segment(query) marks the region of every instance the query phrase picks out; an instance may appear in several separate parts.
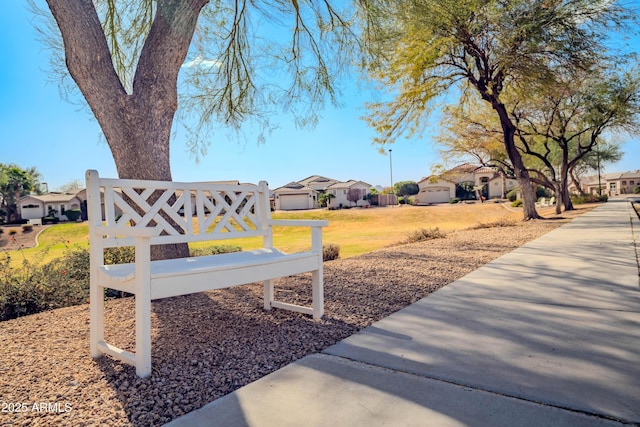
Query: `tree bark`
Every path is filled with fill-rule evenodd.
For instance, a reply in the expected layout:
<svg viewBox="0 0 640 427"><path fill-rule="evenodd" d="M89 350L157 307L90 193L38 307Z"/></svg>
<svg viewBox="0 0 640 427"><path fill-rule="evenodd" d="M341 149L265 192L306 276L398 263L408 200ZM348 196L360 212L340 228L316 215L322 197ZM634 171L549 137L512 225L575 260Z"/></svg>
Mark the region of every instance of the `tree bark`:
<svg viewBox="0 0 640 427"><path fill-rule="evenodd" d="M515 126L510 119L505 105L494 99L491 103L494 110L498 113L503 131L505 147L509 158L513 167L516 178L519 184L523 203L523 212L524 220L538 219L542 217L537 212L535 206L536 198L534 189L528 171L524 165L522 158L515 144L515 134L516 130Z"/></svg>
<svg viewBox="0 0 640 427"><path fill-rule="evenodd" d="M100 125L114 158L119 177L168 181L172 179L170 165L170 137L172 125L177 106L177 78L192 39L200 11L209 0L158 0L153 22L142 49L134 77L132 93L128 95L112 63L111 53L92 0L46 0L60 30L63 38L67 68L76 83ZM161 248L154 248L152 254L153 258L168 258L188 256L187 245L168 245Z"/></svg>

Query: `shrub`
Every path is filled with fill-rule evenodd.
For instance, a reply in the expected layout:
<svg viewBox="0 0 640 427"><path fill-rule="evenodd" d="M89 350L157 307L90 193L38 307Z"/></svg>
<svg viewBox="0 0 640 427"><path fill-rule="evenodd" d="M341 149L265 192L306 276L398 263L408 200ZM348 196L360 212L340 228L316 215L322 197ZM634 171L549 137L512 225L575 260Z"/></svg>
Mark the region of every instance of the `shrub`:
<svg viewBox="0 0 640 427"><path fill-rule="evenodd" d="M600 195L591 194L583 195L572 195L571 200L574 205L586 203L590 203L605 202L608 200L608 196L606 194Z"/></svg>
<svg viewBox="0 0 640 427"><path fill-rule="evenodd" d="M637 186L633 188L633 193L636 194L640 194L640 186Z"/></svg>
<svg viewBox="0 0 640 427"><path fill-rule="evenodd" d="M323 245L323 261L327 261L334 260L339 258L340 246L335 244L326 244L328 245Z"/></svg>
<svg viewBox="0 0 640 427"><path fill-rule="evenodd" d="M71 221L76 221L81 218L82 213L80 209L69 209L71 210L66 210L64 214L70 222Z"/></svg>
<svg viewBox="0 0 640 427"><path fill-rule="evenodd" d="M414 231L408 234L406 238L402 243L412 243L429 240L440 238L444 238L446 235L436 227L437 228L427 229L422 228Z"/></svg>
<svg viewBox="0 0 640 427"><path fill-rule="evenodd" d="M520 199L513 201L511 204L512 207L521 207L523 203L521 199Z"/></svg>
<svg viewBox="0 0 640 427"><path fill-rule="evenodd" d="M455 197L455 198L450 199L449 204L455 204L460 202L460 198Z"/></svg>
<svg viewBox="0 0 640 427"><path fill-rule="evenodd" d="M20 227L22 227L23 233L26 232L32 232L33 230L33 225L29 224L24 224Z"/></svg>
<svg viewBox="0 0 640 427"><path fill-rule="evenodd" d="M513 187L507 194L507 199L512 202L515 202L517 198L518 192L520 191L519 187Z"/></svg>
<svg viewBox="0 0 640 427"><path fill-rule="evenodd" d="M515 226L518 224L517 220L512 218L505 217L491 222L485 223L479 223L476 225L469 228L471 229L479 229L499 227L506 227Z"/></svg>
<svg viewBox="0 0 640 427"><path fill-rule="evenodd" d="M238 246L228 245L216 245L202 248L195 248L190 251L190 255L195 257L198 256L214 255L227 253L238 252L242 251L242 248Z"/></svg>
<svg viewBox="0 0 640 427"><path fill-rule="evenodd" d="M24 261L20 268L11 268L9 254L0 259L0 320L6 320L47 310L86 303L89 295L89 263L87 250L78 250L72 252L68 252L65 257L56 259L43 265L33 262Z"/></svg>
<svg viewBox="0 0 640 427"><path fill-rule="evenodd" d="M105 248L103 254L105 264L114 264L131 263L135 262L135 252L134 247L130 246L126 246L124 247L119 247Z"/></svg>

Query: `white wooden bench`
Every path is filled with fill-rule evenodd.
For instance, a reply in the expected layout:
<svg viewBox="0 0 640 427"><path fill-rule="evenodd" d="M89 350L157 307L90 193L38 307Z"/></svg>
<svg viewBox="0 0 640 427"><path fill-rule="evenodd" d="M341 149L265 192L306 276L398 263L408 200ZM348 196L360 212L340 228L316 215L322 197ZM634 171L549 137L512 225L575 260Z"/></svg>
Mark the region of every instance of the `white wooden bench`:
<svg viewBox="0 0 640 427"><path fill-rule="evenodd" d="M323 314L322 228L329 223L323 220L276 220L271 218L268 183L238 185L205 183L187 183L100 178L96 171L90 170L86 172L90 241L90 351L94 358L107 354L126 363L134 365L138 376L145 377L151 374L151 300L263 281L264 285L264 309L281 308L309 314L318 320ZM104 291L105 287L135 294L135 321L136 327L135 352L126 351L104 341ZM150 255L150 245L197 242L256 236L262 238L262 248L227 254L152 261ZM311 271L312 307L305 307L274 300L273 279ZM303 253L286 254L273 247L273 226L300 226L311 227L311 250ZM104 248L130 246L135 247L135 264L104 265Z"/></svg>

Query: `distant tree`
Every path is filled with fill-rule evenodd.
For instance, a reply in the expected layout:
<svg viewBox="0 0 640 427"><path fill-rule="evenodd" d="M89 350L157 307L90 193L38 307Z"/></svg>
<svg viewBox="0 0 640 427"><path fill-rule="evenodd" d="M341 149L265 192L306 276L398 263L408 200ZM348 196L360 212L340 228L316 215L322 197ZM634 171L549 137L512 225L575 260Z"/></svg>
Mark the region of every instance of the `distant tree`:
<svg viewBox="0 0 640 427"><path fill-rule="evenodd" d="M17 218L17 201L23 196L27 195L37 186L40 175L34 167L23 169L14 164L0 164L0 197L3 209L6 215L6 221L9 222Z"/></svg>
<svg viewBox="0 0 640 427"><path fill-rule="evenodd" d="M330 203L331 199L335 198L335 194L334 196L331 192L327 192L323 193L320 193L318 197L318 202L321 207L328 207Z"/></svg>
<svg viewBox="0 0 640 427"><path fill-rule="evenodd" d="M586 194L581 185L581 180L585 177L591 174L597 174L599 170L605 168L607 164L611 164L620 161L624 154L618 144L603 142L598 142L594 149L585 155L569 172L573 183L579 193L584 196Z"/></svg>
<svg viewBox="0 0 640 427"><path fill-rule="evenodd" d="M363 195L364 191L358 188L350 188L347 192L346 199L357 206L357 202L362 199L363 199Z"/></svg>
<svg viewBox="0 0 640 427"><path fill-rule="evenodd" d="M413 181L401 181L394 184L394 192L397 196L402 197L407 197L413 195L418 194L419 190L419 187L417 183Z"/></svg>
<svg viewBox="0 0 640 427"><path fill-rule="evenodd" d="M502 130L498 119L488 106L483 102L473 97L464 97L460 104L446 106L443 110L440 131L436 138L437 142L441 146L440 155L445 165L438 165L438 169L449 170L446 166L453 162L455 166L463 162L467 162L497 168L506 176L514 176L513 169L504 147Z"/></svg>
<svg viewBox="0 0 640 427"><path fill-rule="evenodd" d="M560 213L563 206L565 210L573 209L569 191L570 173L582 160L585 156L604 143L605 132L609 135L620 133L638 133L640 129L640 74L627 71L616 74L614 65L605 67L600 63L597 68L587 70L577 79L569 77L552 85L548 85L513 108L511 113L517 128L516 132L518 145L523 154L539 164L536 168L539 180L534 180L554 191L557 197L556 213ZM601 72L602 67L607 69L606 73Z"/></svg>
<svg viewBox="0 0 640 427"><path fill-rule="evenodd" d="M74 179L61 186L58 190L63 193L74 192L83 188L84 188L84 184L81 180Z"/></svg>

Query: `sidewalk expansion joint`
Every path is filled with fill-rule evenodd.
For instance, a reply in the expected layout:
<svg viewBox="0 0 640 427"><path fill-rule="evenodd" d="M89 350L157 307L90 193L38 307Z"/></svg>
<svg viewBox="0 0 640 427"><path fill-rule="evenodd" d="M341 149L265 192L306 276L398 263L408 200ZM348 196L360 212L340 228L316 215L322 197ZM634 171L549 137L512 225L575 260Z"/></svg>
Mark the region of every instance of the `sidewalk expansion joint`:
<svg viewBox="0 0 640 427"><path fill-rule="evenodd" d="M317 354L330 359L334 358L368 367L390 372L408 375L467 389L487 393L493 395L539 405L546 407L552 408L605 420L617 422L631 426L635 426L640 427L640 423L632 421L620 419L615 417L600 413L596 413L579 409L526 398L519 396L512 395L476 386L472 386L467 384L438 377L419 374L411 371L405 371L365 362L355 359L321 352Z"/></svg>

